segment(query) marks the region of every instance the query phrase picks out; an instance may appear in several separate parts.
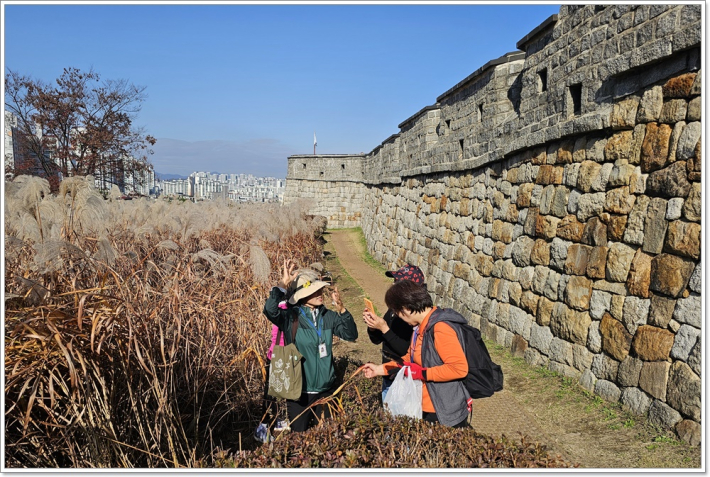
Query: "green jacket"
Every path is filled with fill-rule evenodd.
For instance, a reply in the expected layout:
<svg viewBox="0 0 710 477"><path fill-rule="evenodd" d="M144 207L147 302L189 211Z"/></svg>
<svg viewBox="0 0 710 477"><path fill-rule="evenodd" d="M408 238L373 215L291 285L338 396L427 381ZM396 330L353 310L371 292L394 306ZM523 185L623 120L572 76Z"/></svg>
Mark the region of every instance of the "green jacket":
<svg viewBox="0 0 710 477"><path fill-rule="evenodd" d="M295 320L299 320L295 338L295 344L299 352L304 356L303 365L304 392L316 393L326 391L332 387L335 381L335 374L332 351L333 335L348 341L355 341L359 335L353 316L346 310L342 315L323 306L320 307L317 316L321 333L320 340L309 307L292 306L285 310L278 307L279 303L285 299L285 293L277 287L273 287L264 307L264 314L271 322L283 330L285 343L289 345L292 341L292 330ZM320 343L325 343L327 354L324 358L320 358L319 347Z"/></svg>

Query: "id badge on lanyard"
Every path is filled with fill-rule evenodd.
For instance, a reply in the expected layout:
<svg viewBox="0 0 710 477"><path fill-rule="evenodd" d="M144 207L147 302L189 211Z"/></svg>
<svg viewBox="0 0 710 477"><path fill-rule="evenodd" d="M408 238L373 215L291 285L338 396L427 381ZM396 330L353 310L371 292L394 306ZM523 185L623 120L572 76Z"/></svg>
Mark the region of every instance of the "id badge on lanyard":
<svg viewBox="0 0 710 477"><path fill-rule="evenodd" d="M319 346L319 350L320 358L324 358L327 357L327 350L326 345L325 343L321 343Z"/></svg>

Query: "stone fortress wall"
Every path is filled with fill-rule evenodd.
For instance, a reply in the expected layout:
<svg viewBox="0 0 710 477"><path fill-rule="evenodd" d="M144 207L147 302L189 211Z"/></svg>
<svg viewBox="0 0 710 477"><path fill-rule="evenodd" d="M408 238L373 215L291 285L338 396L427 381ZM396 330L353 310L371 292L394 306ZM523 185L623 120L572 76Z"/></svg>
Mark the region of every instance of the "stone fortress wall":
<svg viewBox="0 0 710 477"><path fill-rule="evenodd" d="M700 441L701 377L701 5L566 5L515 45L520 50L489 62L399 125L400 130L366 155L289 156L286 202L304 197L314 199L313 213L328 217L330 227L362 226L372 256L391 268L410 262L423 268L437 304L457 309L486 336L535 364L578 380L581 385L608 400L614 401L693 442Z"/></svg>

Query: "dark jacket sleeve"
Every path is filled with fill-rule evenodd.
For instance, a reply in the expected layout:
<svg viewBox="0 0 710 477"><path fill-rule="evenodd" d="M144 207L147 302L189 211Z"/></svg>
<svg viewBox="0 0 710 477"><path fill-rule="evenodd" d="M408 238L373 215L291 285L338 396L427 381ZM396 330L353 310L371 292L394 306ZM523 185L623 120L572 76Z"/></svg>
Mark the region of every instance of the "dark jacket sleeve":
<svg viewBox="0 0 710 477"><path fill-rule="evenodd" d="M402 338L400 335L404 334L405 329L411 338L411 328L398 317L393 314L388 309L387 316L387 321L390 328L383 336L384 339L392 350L396 353L397 356L402 356L406 354L410 345L409 339Z"/></svg>
<svg viewBox="0 0 710 477"><path fill-rule="evenodd" d="M286 311L279 308L278 305L285 297L285 293L277 287L273 287L265 303L263 312L267 319L281 329L287 332L287 324L289 319L289 315Z"/></svg>
<svg viewBox="0 0 710 477"><path fill-rule="evenodd" d="M378 345L382 343L384 339L383 334L380 330L367 327L367 331L370 341L374 344Z"/></svg>
<svg viewBox="0 0 710 477"><path fill-rule="evenodd" d="M331 310L328 311L334 315L333 334L347 341L355 341L358 337L358 331L353 317L349 311L346 311L341 314Z"/></svg>

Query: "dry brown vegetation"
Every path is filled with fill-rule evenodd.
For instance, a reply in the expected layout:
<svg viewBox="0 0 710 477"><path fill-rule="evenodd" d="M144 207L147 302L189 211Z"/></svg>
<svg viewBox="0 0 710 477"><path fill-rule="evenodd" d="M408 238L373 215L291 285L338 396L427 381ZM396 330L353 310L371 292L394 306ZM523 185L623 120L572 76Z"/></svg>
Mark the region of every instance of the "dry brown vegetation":
<svg viewBox="0 0 710 477"><path fill-rule="evenodd" d="M5 455L7 467L174 467L204 465L215 447L233 445L240 429L249 430L260 419L263 360L268 343L269 325L261 313L265 297L276 278L271 267L287 256L304 265L320 259L321 247L317 238L322 222L306 216L301 206L282 207L268 204L188 203L142 200L104 200L93 187L93 179L77 177L64 180L57 195L50 194L46 180L23 175L5 187Z"/></svg>

